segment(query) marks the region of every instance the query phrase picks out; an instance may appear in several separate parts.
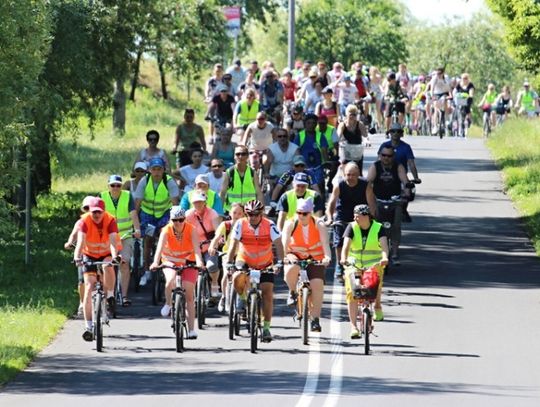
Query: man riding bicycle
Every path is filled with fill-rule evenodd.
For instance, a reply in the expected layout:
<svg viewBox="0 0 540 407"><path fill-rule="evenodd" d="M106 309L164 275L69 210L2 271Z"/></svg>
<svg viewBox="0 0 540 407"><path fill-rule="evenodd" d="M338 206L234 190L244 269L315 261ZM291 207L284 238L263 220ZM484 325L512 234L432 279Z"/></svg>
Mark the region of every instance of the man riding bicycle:
<svg viewBox="0 0 540 407"><path fill-rule="evenodd" d="M284 92L283 85L279 82L277 72L270 70L266 72L265 77L261 80L260 91L261 110L267 113L270 121L277 125L281 124L281 114L283 107L283 96Z"/></svg>

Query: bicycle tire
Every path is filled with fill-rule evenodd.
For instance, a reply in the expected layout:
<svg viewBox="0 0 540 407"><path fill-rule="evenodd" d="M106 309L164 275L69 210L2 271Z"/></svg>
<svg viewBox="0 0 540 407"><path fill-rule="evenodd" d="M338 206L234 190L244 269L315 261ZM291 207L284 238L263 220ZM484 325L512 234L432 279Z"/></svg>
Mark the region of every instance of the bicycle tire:
<svg viewBox="0 0 540 407"><path fill-rule="evenodd" d="M250 326L250 349L251 353L256 353L257 349L258 333L258 320L259 312L258 308L259 306L258 301L257 294L254 293L249 296L251 297L250 304L250 318L249 322Z"/></svg>
<svg viewBox="0 0 540 407"><path fill-rule="evenodd" d="M96 348L97 352L102 352L103 346L103 329L102 320L103 308L102 310L103 304L103 297L101 293L96 293L94 301L94 335L96 342Z"/></svg>
<svg viewBox="0 0 540 407"><path fill-rule="evenodd" d="M370 313L368 310L364 310L363 313L363 321L364 347L364 351L365 355L369 355L370 351L370 340L371 326L371 322L372 318Z"/></svg>
<svg viewBox="0 0 540 407"><path fill-rule="evenodd" d="M302 309L302 339L304 345L308 345L309 343L309 287L302 287L302 296L303 300Z"/></svg>
<svg viewBox="0 0 540 407"><path fill-rule="evenodd" d="M483 120L483 133L484 137L488 137L491 130L490 127L490 122L489 124L490 119L489 115L486 113L484 113Z"/></svg>
<svg viewBox="0 0 540 407"><path fill-rule="evenodd" d="M184 351L184 314L185 316L184 307L184 299L182 294L176 293L174 297L174 301L173 305L174 309L172 314L173 316L173 325L175 333L176 345L176 352L180 353Z"/></svg>
<svg viewBox="0 0 540 407"><path fill-rule="evenodd" d="M135 292L139 292L140 288L140 280L142 276L141 274L140 259L140 243L135 243L133 248L132 265L131 271L133 283L134 288Z"/></svg>
<svg viewBox="0 0 540 407"><path fill-rule="evenodd" d="M229 312L228 317L229 327L229 339L233 341L236 333L236 313L237 315L236 308L236 298L237 294L235 290L231 287L228 300L229 302Z"/></svg>
<svg viewBox="0 0 540 407"><path fill-rule="evenodd" d="M304 299L303 299L301 291L296 300L296 315L298 322L298 327L302 329L303 313L303 305ZM297 288L298 290L298 285Z"/></svg>
<svg viewBox="0 0 540 407"><path fill-rule="evenodd" d="M203 273L198 276L197 283L196 311L197 317L198 328L202 330L205 322L205 293L207 284L206 283L206 275Z"/></svg>
<svg viewBox="0 0 540 407"><path fill-rule="evenodd" d="M155 306L159 304L159 284L160 286L159 280L159 276L160 270L159 270L153 274L151 282L152 300L152 304Z"/></svg>

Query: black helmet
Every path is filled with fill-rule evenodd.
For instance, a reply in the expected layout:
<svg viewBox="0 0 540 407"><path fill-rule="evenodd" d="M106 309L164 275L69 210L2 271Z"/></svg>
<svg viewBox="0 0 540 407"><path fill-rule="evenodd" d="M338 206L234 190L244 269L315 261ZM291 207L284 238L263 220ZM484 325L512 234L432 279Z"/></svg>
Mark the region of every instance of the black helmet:
<svg viewBox="0 0 540 407"><path fill-rule="evenodd" d="M264 204L257 200L250 200L245 204L244 209L246 213L262 212L264 209Z"/></svg>

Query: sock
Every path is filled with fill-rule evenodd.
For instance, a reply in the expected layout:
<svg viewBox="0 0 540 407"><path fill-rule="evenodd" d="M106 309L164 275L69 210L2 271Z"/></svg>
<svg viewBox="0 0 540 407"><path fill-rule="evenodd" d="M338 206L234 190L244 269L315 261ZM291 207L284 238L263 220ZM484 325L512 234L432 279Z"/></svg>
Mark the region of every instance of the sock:
<svg viewBox="0 0 540 407"><path fill-rule="evenodd" d="M92 321L86 321L86 329L90 330L91 328L92 330Z"/></svg>
<svg viewBox="0 0 540 407"><path fill-rule="evenodd" d="M270 329L270 321L264 321L263 324L263 329Z"/></svg>
<svg viewBox="0 0 540 407"><path fill-rule="evenodd" d="M107 290L107 298L115 297L114 296L114 291L112 290Z"/></svg>

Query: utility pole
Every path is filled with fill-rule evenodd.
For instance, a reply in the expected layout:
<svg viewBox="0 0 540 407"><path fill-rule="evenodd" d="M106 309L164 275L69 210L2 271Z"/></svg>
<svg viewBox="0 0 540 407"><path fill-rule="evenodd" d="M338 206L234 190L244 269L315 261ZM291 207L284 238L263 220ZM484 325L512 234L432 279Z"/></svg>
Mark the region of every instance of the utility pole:
<svg viewBox="0 0 540 407"><path fill-rule="evenodd" d="M31 262L30 251L31 224L31 157L30 146L27 141L26 148L26 169L25 202L25 264L28 268Z"/></svg>
<svg viewBox="0 0 540 407"><path fill-rule="evenodd" d="M288 66L291 71L294 67L295 53L295 0L289 0L289 4L288 39Z"/></svg>

